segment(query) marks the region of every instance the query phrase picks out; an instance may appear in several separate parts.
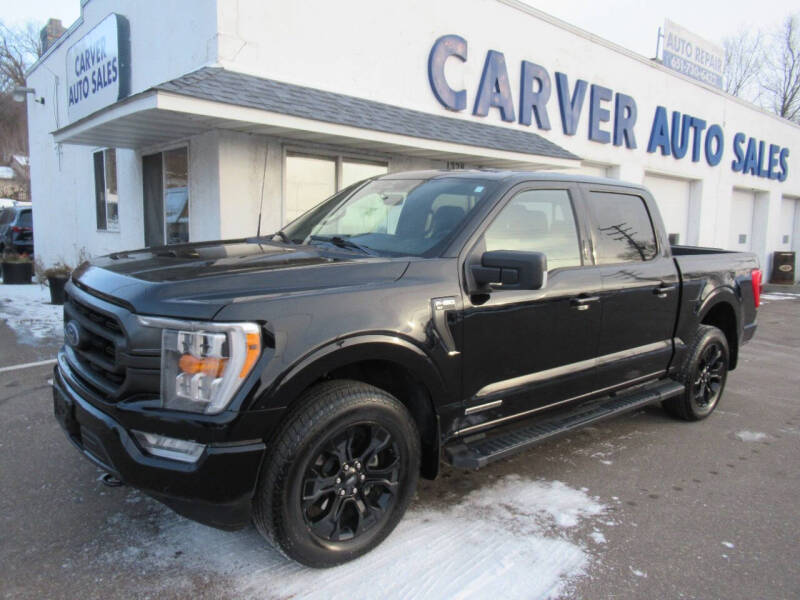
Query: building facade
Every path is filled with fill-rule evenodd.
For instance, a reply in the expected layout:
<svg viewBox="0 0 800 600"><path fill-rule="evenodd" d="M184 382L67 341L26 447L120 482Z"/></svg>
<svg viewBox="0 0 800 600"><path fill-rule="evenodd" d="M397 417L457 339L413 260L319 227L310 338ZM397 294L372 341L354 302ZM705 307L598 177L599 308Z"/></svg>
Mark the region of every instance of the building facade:
<svg viewBox="0 0 800 600"><path fill-rule="evenodd" d="M250 236L275 230L340 188L378 173L431 168L498 168L582 172L646 184L652 190L674 242L754 251L767 269L773 251L800 249L800 127L514 0L354 1L348 3L199 0L190 9L181 0L163 0L154 15L153 4L124 0L82 0L82 15L30 70L27 83L46 103L29 103L30 159L37 252L46 263L150 245Z"/></svg>

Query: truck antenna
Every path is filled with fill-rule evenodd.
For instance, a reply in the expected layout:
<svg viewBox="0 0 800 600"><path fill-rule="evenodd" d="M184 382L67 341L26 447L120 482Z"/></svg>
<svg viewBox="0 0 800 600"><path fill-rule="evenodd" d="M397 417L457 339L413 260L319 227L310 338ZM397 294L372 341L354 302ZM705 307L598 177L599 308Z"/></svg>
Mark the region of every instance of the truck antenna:
<svg viewBox="0 0 800 600"><path fill-rule="evenodd" d="M257 238L261 237L260 236L261 224L263 209L263 201L265 182L266 172L267 166L268 148L269 144L265 142L265 147L264 162L263 166L261 188L259 200L259 211L257 229Z"/></svg>

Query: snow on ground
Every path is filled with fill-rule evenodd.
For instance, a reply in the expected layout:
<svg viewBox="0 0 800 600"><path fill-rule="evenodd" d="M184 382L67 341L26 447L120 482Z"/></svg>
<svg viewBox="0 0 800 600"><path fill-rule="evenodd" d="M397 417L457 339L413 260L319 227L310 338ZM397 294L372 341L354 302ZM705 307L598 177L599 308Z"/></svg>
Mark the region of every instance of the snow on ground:
<svg viewBox="0 0 800 600"><path fill-rule="evenodd" d="M599 531L595 530L589 534L590 538L597 544L605 544L607 541L603 533Z"/></svg>
<svg viewBox="0 0 800 600"><path fill-rule="evenodd" d="M768 437L766 433L760 432L755 432L744 430L735 433L736 437L745 442L756 442L764 440Z"/></svg>
<svg viewBox="0 0 800 600"><path fill-rule="evenodd" d="M21 285L9 285L1 284L0 289L0 319L15 331L19 341L26 344L35 345L46 339L61 338L63 334L63 307L50 304L49 288L37 284Z"/></svg>
<svg viewBox="0 0 800 600"><path fill-rule="evenodd" d="M605 512L606 508L584 491L573 489L560 482L533 481L511 475L465 496L461 501L445 508L417 508L408 512L395 531L376 550L353 562L325 571L308 569L285 559L268 547L252 528L241 532L223 532L185 520L165 509L157 509L154 525L157 531L121 513L109 517L108 528L128 544L117 551L107 547L85 550L111 565L127 563L142 569L169 569L181 575L171 579L173 585L191 581L194 574L202 574L212 581L223 581L237 598L302 598L323 597L331 599L394 598L554 598L568 591L575 578L587 572L592 555L583 545L571 539L577 526ZM592 536L595 543L604 543L603 534Z"/></svg>
<svg viewBox="0 0 800 600"><path fill-rule="evenodd" d="M765 304L764 300L769 301L796 300L800 300L800 294L789 293L785 292L770 292L768 293L762 293L760 297L762 301L762 304Z"/></svg>

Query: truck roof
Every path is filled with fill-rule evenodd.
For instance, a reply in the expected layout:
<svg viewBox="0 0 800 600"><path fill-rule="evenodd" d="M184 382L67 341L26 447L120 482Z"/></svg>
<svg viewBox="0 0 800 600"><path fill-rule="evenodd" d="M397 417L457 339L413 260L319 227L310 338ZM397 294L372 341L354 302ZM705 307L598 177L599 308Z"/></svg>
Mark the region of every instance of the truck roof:
<svg viewBox="0 0 800 600"><path fill-rule="evenodd" d="M611 178L600 177L583 174L574 174L562 172L530 171L522 171L483 169L443 170L427 170L409 171L390 173L379 177L376 179L425 179L448 178L477 178L504 181L560 181L591 183L638 188L643 188L640 184L633 183Z"/></svg>

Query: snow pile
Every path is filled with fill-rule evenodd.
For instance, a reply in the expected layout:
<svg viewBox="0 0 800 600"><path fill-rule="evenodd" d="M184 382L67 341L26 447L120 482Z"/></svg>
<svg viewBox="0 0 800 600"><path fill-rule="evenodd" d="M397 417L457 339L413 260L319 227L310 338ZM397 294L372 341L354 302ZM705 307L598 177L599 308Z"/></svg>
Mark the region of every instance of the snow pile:
<svg viewBox="0 0 800 600"><path fill-rule="evenodd" d="M0 319L15 331L20 342L34 345L45 339L60 339L63 334L63 307L50 304L49 288L31 283L30 285L0 285Z"/></svg>
<svg viewBox="0 0 800 600"><path fill-rule="evenodd" d="M762 301L765 300L770 301L793 300L800 300L800 294L796 294L783 292L771 292L769 293L762 293L760 297Z"/></svg>
<svg viewBox="0 0 800 600"><path fill-rule="evenodd" d="M760 432L755 432L744 430L735 433L736 437L745 442L756 442L764 440L768 437L766 433Z"/></svg>
<svg viewBox="0 0 800 600"><path fill-rule="evenodd" d="M605 511L605 507L585 493L558 482L531 481L509 475L493 485L474 491L450 507L410 510L395 531L378 548L354 562L322 571L307 569L282 557L265 543L252 528L241 532L223 532L185 520L162 508L154 518L158 533L120 513L109 519L109 526L131 542L127 548L115 552L106 547L98 558L115 565L120 560L144 569L169 569L181 575L171 583L179 587L198 576L211 581L222 581L235 598L311 598L323 596L330 599L357 600L364 598L554 598L568 591L571 581L586 572L591 556L583 546L569 539L566 534L582 522ZM602 535L592 536L596 544L605 542Z"/></svg>

